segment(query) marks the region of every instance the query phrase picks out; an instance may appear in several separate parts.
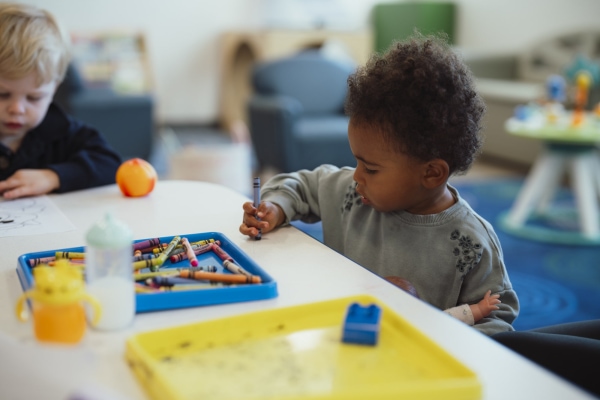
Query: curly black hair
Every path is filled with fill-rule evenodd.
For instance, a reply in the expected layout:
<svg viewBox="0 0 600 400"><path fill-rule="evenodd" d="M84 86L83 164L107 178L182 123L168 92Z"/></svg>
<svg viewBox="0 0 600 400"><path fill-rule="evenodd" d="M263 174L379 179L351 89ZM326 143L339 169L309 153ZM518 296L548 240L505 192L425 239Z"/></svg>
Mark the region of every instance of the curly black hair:
<svg viewBox="0 0 600 400"><path fill-rule="evenodd" d="M482 145L481 122L485 109L484 102L476 91L471 71L450 47L446 34L426 35L416 32L406 40L394 42L384 54L374 53L367 63L348 78L348 92L344 110L354 124L366 125L383 135L384 139L396 150L424 161L440 158L449 163L450 175L467 172Z"/></svg>

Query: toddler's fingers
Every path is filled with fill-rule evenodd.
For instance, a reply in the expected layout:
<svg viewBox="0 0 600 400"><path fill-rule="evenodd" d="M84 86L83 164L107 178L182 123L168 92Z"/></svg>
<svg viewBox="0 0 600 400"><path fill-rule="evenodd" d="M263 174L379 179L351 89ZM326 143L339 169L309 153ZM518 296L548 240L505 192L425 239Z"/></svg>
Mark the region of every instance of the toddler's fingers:
<svg viewBox="0 0 600 400"><path fill-rule="evenodd" d="M253 237L254 236L253 233L254 228L248 226L244 223L242 223L239 228L240 233L241 233L244 235Z"/></svg>

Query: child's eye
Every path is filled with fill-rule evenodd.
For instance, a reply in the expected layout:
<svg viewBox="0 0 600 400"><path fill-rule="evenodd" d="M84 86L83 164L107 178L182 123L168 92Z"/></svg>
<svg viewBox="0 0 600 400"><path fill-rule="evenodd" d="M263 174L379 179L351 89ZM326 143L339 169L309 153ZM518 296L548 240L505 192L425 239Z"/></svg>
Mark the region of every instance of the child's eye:
<svg viewBox="0 0 600 400"><path fill-rule="evenodd" d="M377 170L369 169L369 168L365 166L364 169L367 174L373 174L377 173Z"/></svg>
<svg viewBox="0 0 600 400"><path fill-rule="evenodd" d="M8 93L4 92L0 92L0 98L7 98L11 95Z"/></svg>
<svg viewBox="0 0 600 400"><path fill-rule="evenodd" d="M28 101L32 102L36 102L40 100L42 98L39 96L29 96L27 97Z"/></svg>

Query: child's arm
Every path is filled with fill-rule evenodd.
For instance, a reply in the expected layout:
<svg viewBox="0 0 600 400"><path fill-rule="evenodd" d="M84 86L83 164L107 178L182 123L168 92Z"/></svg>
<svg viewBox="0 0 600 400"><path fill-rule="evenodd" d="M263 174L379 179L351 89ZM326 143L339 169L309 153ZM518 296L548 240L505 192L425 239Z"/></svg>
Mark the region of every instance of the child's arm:
<svg viewBox="0 0 600 400"><path fill-rule="evenodd" d="M502 302L499 299L499 294L491 295L491 290L488 290L483 299L479 303L475 304L469 306L473 315L474 322L476 322L487 316L494 310L498 310L500 308L496 305Z"/></svg>
<svg viewBox="0 0 600 400"><path fill-rule="evenodd" d="M482 300L478 303L469 305L465 304L444 310L448 314L469 325L473 325L477 322L486 317L494 310L500 309L497 305L501 302L499 299L499 294L491 295L491 290L488 290Z"/></svg>
<svg viewBox="0 0 600 400"><path fill-rule="evenodd" d="M261 202L258 208L258 216L260 220L259 222L256 218L257 211L252 202L247 202L243 204L243 208L244 212L243 217L243 221L238 230L243 234L254 238L258 233L258 228L261 228L263 234L271 231L285 222L285 214L279 205L267 201L265 202Z"/></svg>
<svg viewBox="0 0 600 400"><path fill-rule="evenodd" d="M59 188L60 184L58 175L53 171L49 169L23 169L17 171L7 179L0 182L0 192L5 199L14 199L22 197L41 195L49 193Z"/></svg>
<svg viewBox="0 0 600 400"><path fill-rule="evenodd" d="M443 310L448 314L470 325L472 325L483 318L487 316L494 310L500 309L497 305L501 302L499 299L499 294L492 295L489 289L479 303L470 305L463 305ZM412 295L419 298L417 291L410 282L402 278L395 276L387 276L385 279L400 288Z"/></svg>

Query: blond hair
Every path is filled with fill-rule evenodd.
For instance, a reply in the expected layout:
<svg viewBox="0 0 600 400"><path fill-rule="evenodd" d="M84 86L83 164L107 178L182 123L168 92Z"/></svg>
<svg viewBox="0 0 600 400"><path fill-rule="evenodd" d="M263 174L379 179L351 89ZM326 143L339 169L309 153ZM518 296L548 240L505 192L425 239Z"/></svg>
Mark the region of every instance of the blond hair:
<svg viewBox="0 0 600 400"><path fill-rule="evenodd" d="M33 6L20 4L0 3L0 76L9 79L20 79L32 73L36 73L39 85L53 81L59 83L63 80L70 58L70 42L68 36L55 19L49 12Z"/></svg>

